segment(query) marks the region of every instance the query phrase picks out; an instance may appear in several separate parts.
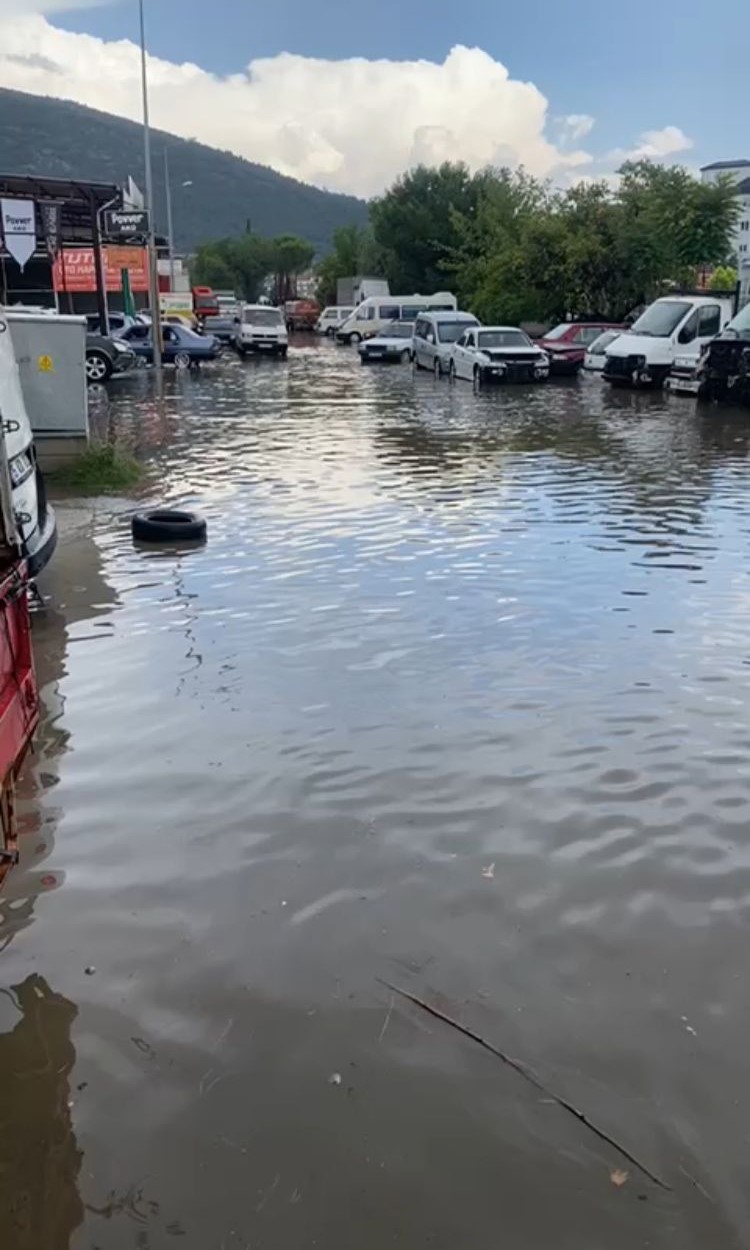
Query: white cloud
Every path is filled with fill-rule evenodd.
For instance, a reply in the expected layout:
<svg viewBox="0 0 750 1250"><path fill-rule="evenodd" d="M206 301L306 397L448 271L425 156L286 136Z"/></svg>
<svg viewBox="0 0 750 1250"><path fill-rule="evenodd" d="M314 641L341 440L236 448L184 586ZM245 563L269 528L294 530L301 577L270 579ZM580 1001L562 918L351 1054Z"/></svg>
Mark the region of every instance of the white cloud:
<svg viewBox="0 0 750 1250"><path fill-rule="evenodd" d="M693 142L678 126L668 125L659 130L647 130L641 134L635 146L629 149L616 148L608 154L607 159L613 164L618 165L626 161L647 158L660 161L693 148Z"/></svg>
<svg viewBox="0 0 750 1250"><path fill-rule="evenodd" d="M595 119L587 114L570 114L555 118L561 143L578 142L589 134L595 125Z"/></svg>
<svg viewBox="0 0 750 1250"><path fill-rule="evenodd" d="M366 196L377 193L405 169L419 161L464 160L473 170L489 163L524 164L533 174L559 176L590 163L589 153L568 147L587 132L593 120L577 114L558 147L546 134L548 102L535 84L512 79L504 65L480 49L456 46L442 62L353 59L334 61L283 54L250 62L245 73L219 78L196 65L149 58L150 106L154 126L237 153L309 182ZM5 87L67 98L139 121L141 115L139 50L131 41L108 42L55 28L36 10L69 4L73 0L10 0L15 17L0 16L0 79Z"/></svg>

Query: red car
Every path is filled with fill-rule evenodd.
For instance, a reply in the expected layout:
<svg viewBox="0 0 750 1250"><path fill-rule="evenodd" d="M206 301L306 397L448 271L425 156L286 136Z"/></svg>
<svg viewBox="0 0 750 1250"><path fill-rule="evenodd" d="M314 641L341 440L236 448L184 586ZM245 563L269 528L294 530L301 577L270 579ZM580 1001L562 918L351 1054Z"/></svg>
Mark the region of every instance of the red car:
<svg viewBox="0 0 750 1250"><path fill-rule="evenodd" d="M608 330L622 330L624 326L603 322L565 322L558 325L535 341L550 357L550 375L575 375L582 366L587 348L599 335Z"/></svg>

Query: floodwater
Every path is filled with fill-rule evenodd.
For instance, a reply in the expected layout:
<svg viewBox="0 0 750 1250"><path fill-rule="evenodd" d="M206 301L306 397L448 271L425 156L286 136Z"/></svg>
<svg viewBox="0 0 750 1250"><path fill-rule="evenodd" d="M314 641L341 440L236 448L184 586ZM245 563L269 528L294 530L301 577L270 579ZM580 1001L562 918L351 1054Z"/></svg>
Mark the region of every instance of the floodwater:
<svg viewBox="0 0 750 1250"><path fill-rule="evenodd" d="M292 348L288 362L249 360L169 379L161 408L144 374L113 385L96 418L148 462L147 499L193 505L209 520L207 548L176 553L133 549L128 523L137 498L60 504L62 543L42 587L49 601L33 625L45 714L22 790L23 861L0 900L0 1243L4 1250L381 1250L389 1245L437 1250L729 1250L750 1245L750 976L750 420L697 413L691 401L610 391L590 380L480 393L401 368L361 369L355 353L325 345ZM522 1063L664 1182L661 1188L620 1151L474 1041L393 993L385 981L419 995Z"/></svg>

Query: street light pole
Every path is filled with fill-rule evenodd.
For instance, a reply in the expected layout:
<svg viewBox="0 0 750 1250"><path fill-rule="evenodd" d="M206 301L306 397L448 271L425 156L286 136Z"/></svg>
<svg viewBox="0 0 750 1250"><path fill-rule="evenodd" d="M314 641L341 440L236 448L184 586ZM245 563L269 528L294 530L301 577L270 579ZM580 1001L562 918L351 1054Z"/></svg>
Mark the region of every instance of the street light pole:
<svg viewBox="0 0 750 1250"><path fill-rule="evenodd" d="M170 291L174 292L175 274L174 242L171 187L169 170L168 151L165 146L164 153L164 173L166 197L167 223L169 250Z"/></svg>
<svg viewBox="0 0 750 1250"><path fill-rule="evenodd" d="M138 0L139 6L144 144L145 178L146 184L146 206L148 213L148 247L150 302L151 306L153 358L157 377L157 385L160 389L162 382L162 360L161 325L156 248L154 224L154 203L149 118L144 14L144 0Z"/></svg>

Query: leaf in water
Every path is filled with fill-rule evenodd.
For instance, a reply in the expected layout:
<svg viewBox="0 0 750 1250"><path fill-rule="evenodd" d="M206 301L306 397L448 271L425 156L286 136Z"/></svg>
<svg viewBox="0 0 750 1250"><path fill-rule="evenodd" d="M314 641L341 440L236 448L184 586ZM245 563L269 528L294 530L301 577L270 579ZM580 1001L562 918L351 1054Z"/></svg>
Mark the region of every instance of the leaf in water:
<svg viewBox="0 0 750 1250"><path fill-rule="evenodd" d="M610 1173L610 1181L617 1187L622 1187L630 1177L628 1171L615 1168Z"/></svg>
<svg viewBox="0 0 750 1250"><path fill-rule="evenodd" d="M486 867L482 868L482 877L489 879L493 879L495 870L495 863L494 862Z"/></svg>

